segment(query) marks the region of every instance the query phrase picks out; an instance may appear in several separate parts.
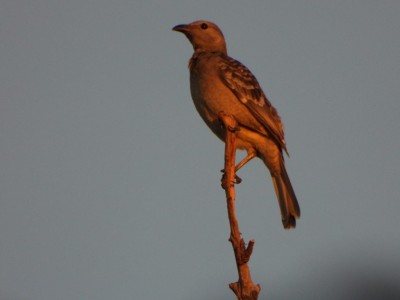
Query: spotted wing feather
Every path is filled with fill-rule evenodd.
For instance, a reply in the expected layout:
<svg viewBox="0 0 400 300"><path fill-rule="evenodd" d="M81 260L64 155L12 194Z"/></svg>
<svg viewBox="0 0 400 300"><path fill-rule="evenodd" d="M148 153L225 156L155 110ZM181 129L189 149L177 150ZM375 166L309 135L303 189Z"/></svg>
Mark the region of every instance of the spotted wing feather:
<svg viewBox="0 0 400 300"><path fill-rule="evenodd" d="M238 61L228 57L222 59L219 68L219 74L222 80L231 90L235 95L246 107L263 126L281 148L287 152L284 137L283 125L279 116L276 110L268 100L255 77L248 68Z"/></svg>

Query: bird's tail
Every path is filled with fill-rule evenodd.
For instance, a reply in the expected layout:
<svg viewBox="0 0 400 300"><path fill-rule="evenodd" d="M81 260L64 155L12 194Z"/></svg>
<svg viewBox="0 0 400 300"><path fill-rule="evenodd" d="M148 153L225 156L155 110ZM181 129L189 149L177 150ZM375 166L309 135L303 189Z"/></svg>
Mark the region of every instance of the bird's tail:
<svg viewBox="0 0 400 300"><path fill-rule="evenodd" d="M285 229L295 228L296 224L296 219L300 217L300 210L298 202L286 170L284 163L283 158L281 158L280 167L280 172L276 172L272 174L273 183L278 200L281 212L282 222Z"/></svg>

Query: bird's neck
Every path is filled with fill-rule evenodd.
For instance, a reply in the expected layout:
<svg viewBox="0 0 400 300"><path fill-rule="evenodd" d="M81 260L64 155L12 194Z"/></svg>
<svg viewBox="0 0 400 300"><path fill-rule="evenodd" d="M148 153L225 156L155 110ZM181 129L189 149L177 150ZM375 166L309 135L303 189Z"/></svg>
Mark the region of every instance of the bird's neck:
<svg viewBox="0 0 400 300"><path fill-rule="evenodd" d="M203 53L209 53L218 54L227 55L227 49L225 45L226 44L216 47L204 49L203 47L195 47L194 50L194 55L199 55Z"/></svg>
<svg viewBox="0 0 400 300"><path fill-rule="evenodd" d="M206 59L212 56L223 56L223 57L227 56L226 52L216 51L195 51L189 61L188 64L189 69L192 70L196 65L198 61L204 58Z"/></svg>

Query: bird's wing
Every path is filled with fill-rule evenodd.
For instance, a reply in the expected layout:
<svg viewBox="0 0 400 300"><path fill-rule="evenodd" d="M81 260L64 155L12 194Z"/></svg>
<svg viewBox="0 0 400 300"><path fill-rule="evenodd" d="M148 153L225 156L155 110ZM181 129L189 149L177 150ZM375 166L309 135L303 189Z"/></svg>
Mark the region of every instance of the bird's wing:
<svg viewBox="0 0 400 300"><path fill-rule="evenodd" d="M268 100L261 88L257 80L250 70L241 63L229 57L225 57L220 60L219 69L219 75L223 82L246 107L263 126L274 139L281 148L287 153L284 135L283 125L276 110Z"/></svg>

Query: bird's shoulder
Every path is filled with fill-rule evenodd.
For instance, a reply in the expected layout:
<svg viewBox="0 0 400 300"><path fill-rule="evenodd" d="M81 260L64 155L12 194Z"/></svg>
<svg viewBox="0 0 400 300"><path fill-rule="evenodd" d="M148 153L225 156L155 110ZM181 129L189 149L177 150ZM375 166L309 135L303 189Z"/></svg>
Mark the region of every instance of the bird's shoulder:
<svg viewBox="0 0 400 300"><path fill-rule="evenodd" d="M244 103L250 101L257 105L261 107L266 106L270 107L275 110L269 102L256 78L248 68L243 64L239 61L232 58L228 56L221 56L218 63L219 74L221 78L231 89L235 90L240 98L239 100Z"/></svg>

